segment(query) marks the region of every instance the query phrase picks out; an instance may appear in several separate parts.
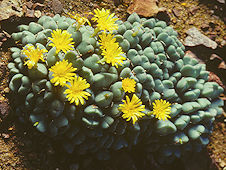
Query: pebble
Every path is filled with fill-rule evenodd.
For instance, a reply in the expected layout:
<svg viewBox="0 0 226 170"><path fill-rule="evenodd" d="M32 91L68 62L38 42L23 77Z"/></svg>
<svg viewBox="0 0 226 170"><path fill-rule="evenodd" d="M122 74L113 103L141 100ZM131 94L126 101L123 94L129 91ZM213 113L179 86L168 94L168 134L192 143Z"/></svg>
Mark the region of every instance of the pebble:
<svg viewBox="0 0 226 170"><path fill-rule="evenodd" d="M41 11L39 10L35 10L34 15L35 17L40 18L42 15Z"/></svg>
<svg viewBox="0 0 226 170"><path fill-rule="evenodd" d="M53 0L51 4L51 6L52 10L56 13L61 13L63 11L63 7L62 3L58 0Z"/></svg>
<svg viewBox="0 0 226 170"><path fill-rule="evenodd" d="M220 3L225 4L225 0L216 0Z"/></svg>
<svg viewBox="0 0 226 170"><path fill-rule="evenodd" d="M8 134L2 133L1 136L5 139L7 139L11 136Z"/></svg>

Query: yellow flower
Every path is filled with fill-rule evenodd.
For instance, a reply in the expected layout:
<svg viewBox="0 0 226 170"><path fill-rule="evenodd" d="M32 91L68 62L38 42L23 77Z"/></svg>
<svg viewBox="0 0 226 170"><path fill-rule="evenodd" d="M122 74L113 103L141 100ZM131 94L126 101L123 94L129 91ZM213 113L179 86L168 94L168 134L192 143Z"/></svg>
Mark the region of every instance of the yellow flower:
<svg viewBox="0 0 226 170"><path fill-rule="evenodd" d="M100 49L105 49L109 46L112 46L116 41L116 37L115 39L113 34L107 34L103 32L99 35L100 39L99 41L101 46L100 45Z"/></svg>
<svg viewBox="0 0 226 170"><path fill-rule="evenodd" d="M66 86L69 88L65 90L64 94L67 94L66 99L67 97L69 102L70 100L70 103L75 103L75 105L79 105L79 103L84 104L84 99L88 100L88 96L91 96L91 94L85 91L83 91L91 86L89 85L91 84L87 83L86 79L84 79L81 77L74 77L73 81L70 82L71 85L66 84Z"/></svg>
<svg viewBox="0 0 226 170"><path fill-rule="evenodd" d="M53 75L51 76L55 77L50 80L55 86L59 85L64 86L67 82L72 80L76 74L74 73L72 73L78 69L72 67L72 63L68 63L68 61L62 60L64 61L59 61L53 66L49 69L52 73L53 71Z"/></svg>
<svg viewBox="0 0 226 170"><path fill-rule="evenodd" d="M77 31L80 27L81 26L86 24L84 23L88 23L90 26L91 24L88 19L87 17L82 17L81 15L77 14L75 14L74 10L71 15L69 12L68 14L71 18L76 20L77 22Z"/></svg>
<svg viewBox="0 0 226 170"><path fill-rule="evenodd" d="M170 111L171 107L170 108L171 104L170 103L165 101L166 100L159 99L161 100L155 100L153 104L153 112L152 110L151 114L156 115L154 116L160 120L168 120L166 119L171 118L169 114L170 114L171 110Z"/></svg>
<svg viewBox="0 0 226 170"><path fill-rule="evenodd" d="M110 10L109 9L105 10L103 7L100 11L100 9L95 9L94 12L94 17L91 19L94 21L98 21L98 19L104 18L109 16L110 14Z"/></svg>
<svg viewBox="0 0 226 170"><path fill-rule="evenodd" d="M123 79L122 82L122 87L125 92L127 92L132 93L130 92L135 92L136 81L134 79L126 78L127 79Z"/></svg>
<svg viewBox="0 0 226 170"><path fill-rule="evenodd" d="M30 70L33 67L37 67L37 62L38 64L39 59L44 62L45 61L43 57L44 57L43 53L49 52L48 51L44 49L40 49L39 47L36 48L32 45L27 45L25 49L25 46L22 51L22 55L23 54L27 56L25 59L26 60L27 58L27 61L23 64L26 65L27 65Z"/></svg>
<svg viewBox="0 0 226 170"><path fill-rule="evenodd" d="M60 52L61 50L65 53L70 50L72 49L74 42L71 42L74 40L71 38L71 34L70 34L65 30L62 31L61 29L56 29L58 30L53 30L53 33L51 33L52 37L53 38L47 38L53 42L49 44L49 46L56 47L56 53Z"/></svg>
<svg viewBox="0 0 226 170"><path fill-rule="evenodd" d="M125 53L122 52L122 48L117 44L119 43L115 43L110 46L107 46L106 49L102 50L102 53L101 53L104 57L104 61L109 64L111 64L117 68L118 68L118 65L122 65L123 61L127 59L121 55Z"/></svg>
<svg viewBox="0 0 226 170"><path fill-rule="evenodd" d="M145 111L145 107L146 106L142 105L142 102L134 93L130 102L130 100L128 96L126 96L126 102L125 100L121 101L124 103L119 105L119 110L121 110L124 114L121 116L125 119L128 119L125 121L130 121L132 119L133 124L135 124L135 123L138 119L139 118L143 117L145 114L141 112L144 111Z"/></svg>
<svg viewBox="0 0 226 170"><path fill-rule="evenodd" d="M114 23L119 19L113 17L115 14L114 13L110 14L110 10L105 10L103 7L102 10L97 9L95 10L94 11L94 17L91 19L96 22L97 22L97 26L98 30L100 30L112 32L114 30L118 29L118 25Z"/></svg>

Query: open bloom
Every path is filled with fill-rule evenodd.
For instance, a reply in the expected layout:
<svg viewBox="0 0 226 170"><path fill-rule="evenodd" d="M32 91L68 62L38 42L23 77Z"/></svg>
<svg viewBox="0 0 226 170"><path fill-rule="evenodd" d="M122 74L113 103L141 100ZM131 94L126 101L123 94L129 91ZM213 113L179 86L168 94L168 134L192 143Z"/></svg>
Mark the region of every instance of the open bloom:
<svg viewBox="0 0 226 170"><path fill-rule="evenodd" d="M71 39L71 34L69 33L65 30L62 31L61 29L56 29L58 30L53 30L52 34L51 32L52 38L47 38L52 41L49 45L49 46L56 47L56 53L60 52L61 50L65 53L70 50L72 49L74 43L72 37Z"/></svg>
<svg viewBox="0 0 226 170"><path fill-rule="evenodd" d="M68 61L66 60L62 60L64 61L59 61L53 66L49 69L52 73L53 71L53 77L50 81L56 86L59 85L64 86L67 82L72 80L76 74L74 73L73 72L77 70L76 68L72 67L72 63L68 63Z"/></svg>
<svg viewBox="0 0 226 170"><path fill-rule="evenodd" d="M127 79L123 79L122 82L122 87L125 92L127 92L132 93L130 92L135 92L136 81L134 79L126 78Z"/></svg>
<svg viewBox="0 0 226 170"><path fill-rule="evenodd" d="M126 100L122 100L123 104L120 104L118 109L122 111L124 114L123 113L122 117L127 120L125 121L130 121L132 119L133 124L135 124L135 123L138 119L139 118L143 117L145 114L141 112L144 111L145 111L145 107L146 106L142 105L142 102L134 93L130 102L130 100L128 96L126 96Z"/></svg>
<svg viewBox="0 0 226 170"><path fill-rule="evenodd" d="M166 119L171 118L169 114L170 114L171 110L170 112L171 106L170 108L171 104L170 103L164 100L160 99L161 100L155 100L153 104L153 111L151 112L154 116L160 120L168 120Z"/></svg>
<svg viewBox="0 0 226 170"><path fill-rule="evenodd" d="M33 67L37 67L37 64L39 60L44 61L42 62L46 61L44 59L44 53L47 52L48 52L48 51L44 49L40 49L39 47L36 48L32 45L27 45L25 49L25 46L22 51L22 54L26 55L25 61L24 65L27 65L30 70Z"/></svg>
<svg viewBox="0 0 226 170"><path fill-rule="evenodd" d="M103 58L104 56L104 61L109 64L111 64L111 65L116 67L117 69L118 65L122 65L123 61L126 60L126 57L123 56L124 52L123 54L122 49L118 44L119 43L115 43L110 46L107 46L106 49L103 49L101 55L102 53Z"/></svg>
<svg viewBox="0 0 226 170"><path fill-rule="evenodd" d="M112 46L116 41L116 37L115 39L113 34L107 34L104 32L103 32L99 35L100 39L99 41L101 46L100 45L100 49L105 49L109 46Z"/></svg>
<svg viewBox="0 0 226 170"><path fill-rule="evenodd" d="M76 14L73 10L72 14L69 13L68 15L73 19L75 19L77 23L76 25L77 27L77 31L80 27L81 26L86 24L84 23L88 23L90 26L91 24L88 19L87 17L84 17L78 14Z"/></svg>
<svg viewBox="0 0 226 170"><path fill-rule="evenodd" d="M110 14L110 10L105 10L103 7L101 10L97 9L94 10L94 17L91 19L96 22L97 22L97 26L98 30L100 30L112 32L114 30L118 29L118 25L114 23L119 19L113 17L115 14L114 13Z"/></svg>
<svg viewBox="0 0 226 170"><path fill-rule="evenodd" d="M70 83L70 85L66 84L66 86L69 88L65 90L64 94L67 94L66 99L67 97L69 102L70 100L70 103L75 103L75 105L79 105L79 103L84 104L84 99L88 100L88 96L91 96L91 94L85 91L83 91L91 86L89 85L91 84L87 83L86 79L84 79L81 77L77 77L75 76L73 80Z"/></svg>

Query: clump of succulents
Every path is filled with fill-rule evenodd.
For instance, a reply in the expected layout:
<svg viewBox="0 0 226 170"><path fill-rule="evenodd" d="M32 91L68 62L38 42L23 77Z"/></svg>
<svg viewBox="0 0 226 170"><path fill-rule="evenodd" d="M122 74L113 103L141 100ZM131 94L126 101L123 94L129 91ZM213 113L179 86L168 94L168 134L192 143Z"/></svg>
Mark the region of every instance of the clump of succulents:
<svg viewBox="0 0 226 170"><path fill-rule="evenodd" d="M177 33L163 21L153 18L141 18L135 13L129 16L126 22L121 21L107 10L103 9L95 9L92 20L95 24L91 25L86 15L82 16L74 13L68 17L56 15L52 18L48 16L41 17L37 23L32 22L28 25L19 25L19 32L11 34L20 48L15 47L11 48L13 61L8 64L10 71L10 81L9 86L14 97L13 104L17 115L23 120L29 120L37 130L63 142L63 146L67 152L71 153L75 151L78 154L93 154L99 159L109 159L111 152L125 148L130 149L135 145L141 144L148 152L154 152L161 162L168 161L181 156L186 150L199 150L209 142L208 135L212 129L212 124L216 116L222 113L223 101L217 97L224 91L216 82L208 82L208 73L205 64L199 64L197 60L183 55L185 48L177 38Z"/></svg>

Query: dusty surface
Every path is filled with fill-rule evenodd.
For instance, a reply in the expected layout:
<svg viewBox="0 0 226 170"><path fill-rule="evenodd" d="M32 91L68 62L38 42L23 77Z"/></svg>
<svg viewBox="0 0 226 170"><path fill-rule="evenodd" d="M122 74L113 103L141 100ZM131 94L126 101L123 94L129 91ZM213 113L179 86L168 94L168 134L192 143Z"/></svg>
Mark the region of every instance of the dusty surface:
<svg viewBox="0 0 226 170"><path fill-rule="evenodd" d="M208 149L214 161L216 161L217 164L219 168L224 168L224 170L225 170L226 164L226 133L225 120L224 123L221 117L221 122L219 119L219 121L215 123L215 129L212 134L211 138L211 142L208 146ZM224 119L226 116L226 115L224 115Z"/></svg>
<svg viewBox="0 0 226 170"><path fill-rule="evenodd" d="M186 35L186 31L190 28L195 26L197 28L205 35L216 41L220 45L224 46L225 42L221 42L226 39L225 23L224 22L225 17L225 13L222 12L225 11L225 5L217 3L216 2L215 0L205 0L207 1L199 0L186 0L182 1L178 0L171 1L173 0L160 0L159 6L162 6L166 8L168 13L170 17L171 24L178 32L182 41L185 39Z"/></svg>
<svg viewBox="0 0 226 170"><path fill-rule="evenodd" d="M5 96L9 93L8 82L8 71L7 64L10 57L10 56L6 54L8 53L0 52L3 54L0 54L0 123L2 122L1 117L3 118L8 112L9 107L8 106L8 98Z"/></svg>
<svg viewBox="0 0 226 170"><path fill-rule="evenodd" d="M101 1L95 0L78 0L74 1L68 0L37 0L29 1L23 0L23 5L22 7L25 18L11 18L0 23L0 35L0 125L0 169L63 169L94 169L113 170L128 169L135 170L156 169L163 170L163 169L198 170L225 169L226 163L226 144L225 115L223 115L216 120L214 131L211 137L211 142L208 146L209 149L197 154L193 157L196 164L192 164L192 162L176 160L173 164L163 167L159 165L150 157L144 160L134 152L133 155L123 152L113 156L112 160L107 162L92 162L88 157L79 163L73 161L59 150L55 152L54 147L58 148L58 143L51 143L48 138L40 134L31 127L18 122L18 119L13 115L13 111L9 109L8 98L9 94L7 65L10 60L10 54L7 49L14 43L7 34L15 31L15 25L35 20L42 15L46 14L51 16L57 13L64 15L68 12L74 11L78 13L90 12L97 8L108 8L115 12L118 17L124 20L128 15L126 11L130 4L131 0L105 0ZM225 71L225 59L222 52L225 48L225 41L226 37L225 32L224 16L222 11L224 8L218 4L214 3L216 1L186 0L182 1L178 0L173 1L169 0L159 0L158 7L165 7L167 11L156 16L164 19L179 32L179 38L183 41L187 35L185 31L194 26L205 35L217 43L218 47L216 51L207 50L202 48L204 57L198 56L207 64L207 68L220 77L213 76L213 81L217 80L222 83L222 87L226 84L224 79L220 79ZM217 53L219 56L211 60L210 57L212 53ZM198 47L193 50L200 52L200 48Z"/></svg>

